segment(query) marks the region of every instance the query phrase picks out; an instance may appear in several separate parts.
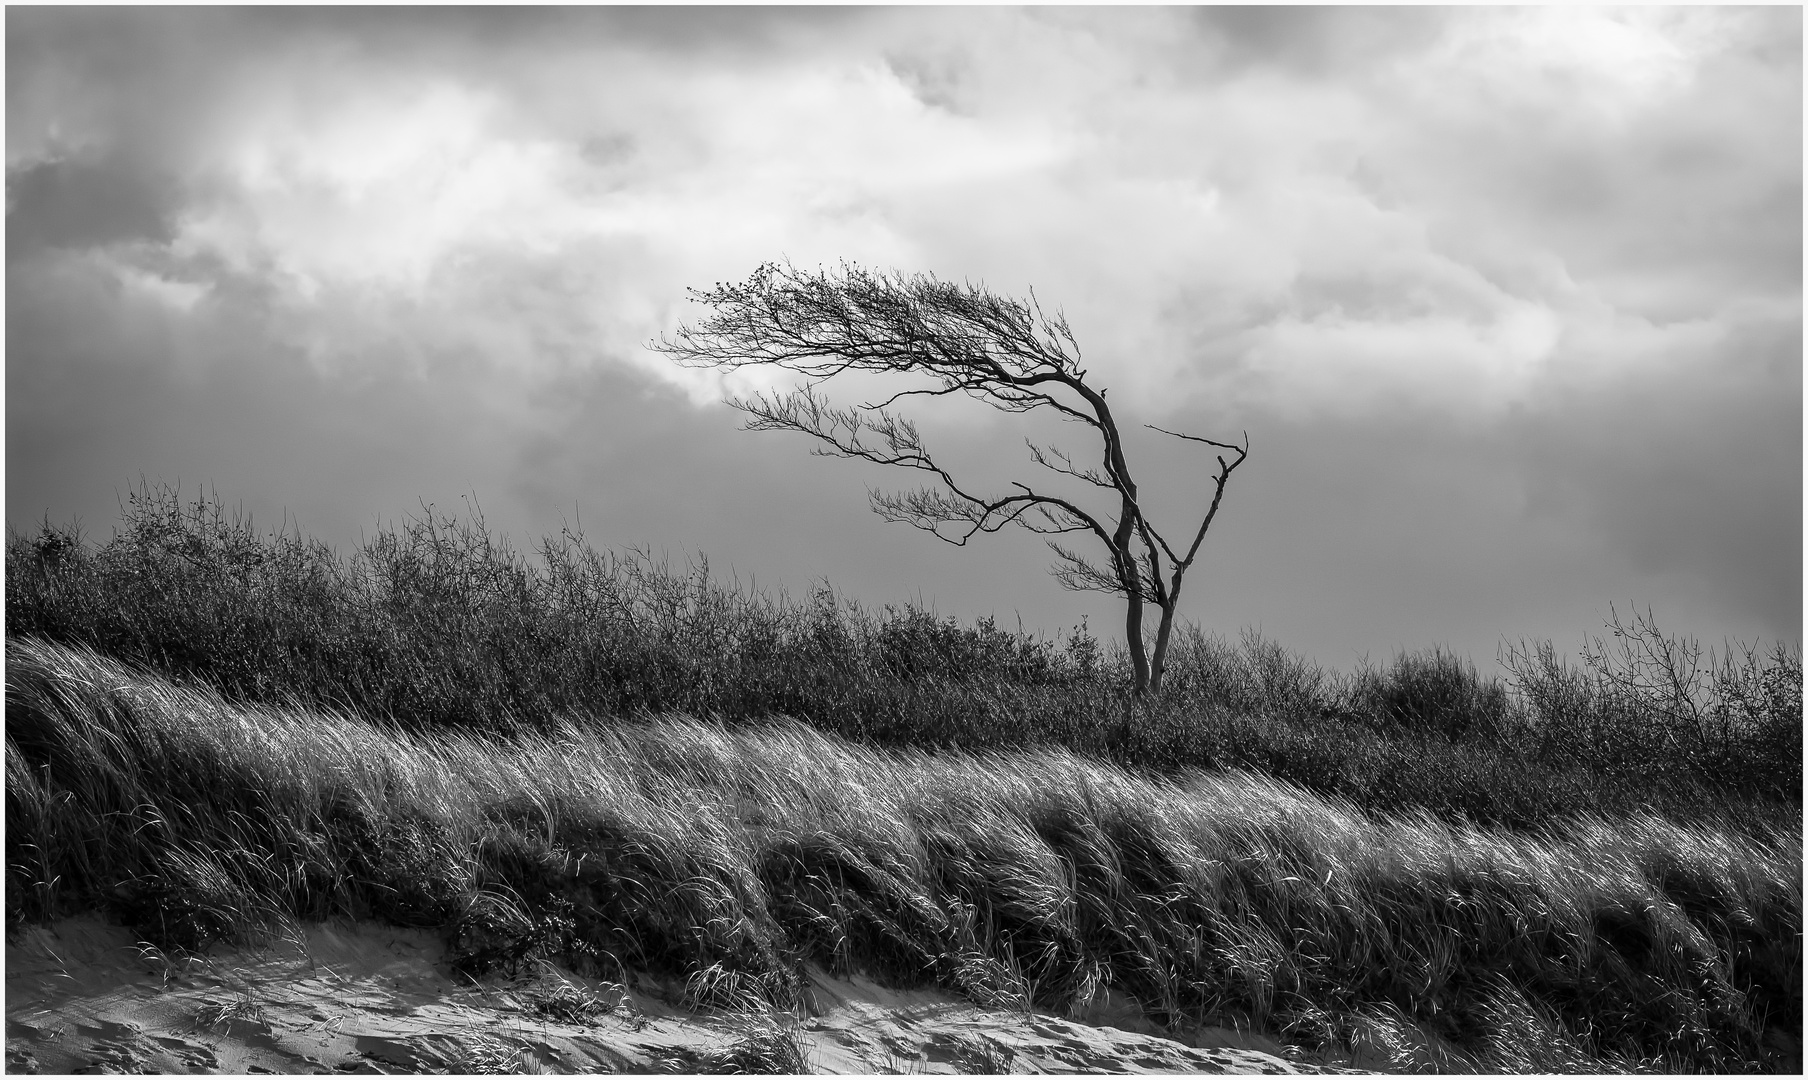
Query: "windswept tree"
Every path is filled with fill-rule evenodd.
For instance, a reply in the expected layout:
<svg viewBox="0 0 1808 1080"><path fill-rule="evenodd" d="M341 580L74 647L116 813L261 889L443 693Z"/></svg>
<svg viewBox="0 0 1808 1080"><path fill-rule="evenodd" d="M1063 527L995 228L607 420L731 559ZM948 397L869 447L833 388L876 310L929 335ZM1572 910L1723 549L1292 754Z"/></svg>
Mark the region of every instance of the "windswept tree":
<svg viewBox="0 0 1808 1080"><path fill-rule="evenodd" d="M1151 430L1219 450L1208 506L1179 549L1151 522L1132 475L1117 419L1106 401L1106 389L1089 386L1077 343L1063 315L1047 316L1033 297L1024 301L921 274L877 273L852 265L812 274L769 262L742 282L689 291L692 300L714 309L709 316L650 345L686 366L730 370L768 365L804 376L798 389L726 399L751 418L746 429L799 431L819 441L816 454L858 459L930 473L935 483L905 492L870 491L871 507L883 518L913 525L958 546L1013 524L1046 536L1057 558L1051 572L1069 590L1103 592L1124 597L1126 638L1138 696L1159 690L1181 586L1219 509L1229 477L1248 455L1248 438L1238 445L1145 425ZM891 409L903 397L946 397L961 393L1009 414L1043 411L1091 429L1098 439L1096 463L1079 463L1067 450L1027 439L1030 461L1082 490L1100 489L1104 496L1071 497L1016 481L1004 494L977 494L950 473L925 447L915 424ZM875 402L835 408L818 390L820 382L849 372L913 377L916 384ZM1159 613L1152 652L1145 644L1145 619L1151 606ZM1092 557L1080 551L1074 536L1089 536L1101 550ZM1113 510L1098 513L1082 504L1102 502Z"/></svg>

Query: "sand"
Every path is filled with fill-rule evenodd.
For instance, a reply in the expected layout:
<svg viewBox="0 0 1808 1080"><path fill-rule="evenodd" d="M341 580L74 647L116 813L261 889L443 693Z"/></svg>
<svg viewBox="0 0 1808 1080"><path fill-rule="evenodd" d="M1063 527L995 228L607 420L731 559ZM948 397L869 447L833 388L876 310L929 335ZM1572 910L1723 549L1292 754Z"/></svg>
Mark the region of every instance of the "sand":
<svg viewBox="0 0 1808 1080"><path fill-rule="evenodd" d="M826 1073L1284 1073L1327 1071L1287 1059L1279 1043L1259 1035L1205 1027L1183 1042L1155 1035L1133 1004L1105 994L1082 1020L977 1007L940 992L888 990L864 978L834 978L812 970L804 1007L793 1013L759 1016L691 1013L675 1005L681 988L643 979L628 987L576 975L552 966L460 985L448 972L445 946L434 933L366 925L298 927L262 948L215 948L206 956L175 960L97 918L79 918L21 930L6 948L7 1072L310 1073L349 1072L695 1072L750 1038L794 1038L807 1071Z"/></svg>

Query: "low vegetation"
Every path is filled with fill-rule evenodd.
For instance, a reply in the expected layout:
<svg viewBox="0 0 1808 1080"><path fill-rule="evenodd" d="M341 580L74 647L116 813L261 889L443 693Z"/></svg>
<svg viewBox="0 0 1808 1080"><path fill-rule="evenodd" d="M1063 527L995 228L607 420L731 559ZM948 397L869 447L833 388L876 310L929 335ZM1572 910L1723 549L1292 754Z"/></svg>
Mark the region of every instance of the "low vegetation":
<svg viewBox="0 0 1808 1080"><path fill-rule="evenodd" d="M748 1013L749 1033L735 1060L670 1062L675 1070L795 1066L795 1041L766 1011L795 1004L804 964L947 989L995 1006L1079 1011L1106 987L1133 996L1159 1024L1232 1023L1275 1031L1306 1053L1364 1047L1401 1069L1449 1071L1800 1071L1801 999L1801 675L1799 647L1707 654L1634 612L1568 662L1547 642L1508 647L1504 683L1439 649L1347 674L1325 670L1252 633L1235 643L1178 630L1160 695L1133 697L1126 656L1081 629L1058 641L907 609L862 610L823 588L803 602L762 594L635 555L600 554L569 533L522 557L472 522L427 513L343 556L294 534L261 534L213 500L142 490L104 544L54 526L7 537L7 926L102 909L166 950L257 938L285 921L344 917L439 929L469 976L549 959L617 983L643 972L676 982L694 1007ZM605 1009L605 1001L549 1001L548 1008Z"/></svg>
<svg viewBox="0 0 1808 1080"><path fill-rule="evenodd" d="M1788 1070L1799 1066L1801 867L1800 832L1679 824L1650 813L1579 818L1521 834L1412 812L1383 818L1255 772L1186 770L1157 779L1055 748L946 753L859 745L790 720L730 727L677 717L516 733L414 732L322 709L239 704L78 649L15 640L7 664L7 900L9 923L100 906L166 948L253 937L282 919L365 918L441 928L471 974L543 956L612 980L634 970L683 980L698 1007L791 1005L804 962L913 985L938 984L987 1004L1078 1010L1106 985L1136 997L1159 1023L1214 1021L1276 1029L1305 1050L1365 1044L1405 1066L1451 1070Z"/></svg>
<svg viewBox="0 0 1808 1080"><path fill-rule="evenodd" d="M1381 812L1416 809L1524 829L1577 813L1613 814L1648 809L1689 820L1800 816L1802 744L1800 648L1729 648L1706 663L1641 617L1573 666L1546 641L1507 650L1508 684L1480 677L1469 662L1438 649L1348 675L1327 671L1252 632L1231 643L1186 626L1176 631L1161 694L1133 701L1128 657L1079 628L1061 641L1008 631L988 619L967 627L916 608L869 611L841 600L825 585L801 601L715 580L705 562L678 572L642 553L600 553L571 532L545 540L530 558L488 534L480 517L461 522L432 511L375 535L347 558L295 533L262 533L209 497L183 503L171 488L134 491L116 535L97 545L48 522L34 536L8 532L5 603L7 636L77 644L178 677L198 679L243 702L306 702L386 719L412 731L544 732L575 719L682 713L740 723L781 715L872 745L974 750L1056 746L1163 774L1186 768L1246 767Z"/></svg>

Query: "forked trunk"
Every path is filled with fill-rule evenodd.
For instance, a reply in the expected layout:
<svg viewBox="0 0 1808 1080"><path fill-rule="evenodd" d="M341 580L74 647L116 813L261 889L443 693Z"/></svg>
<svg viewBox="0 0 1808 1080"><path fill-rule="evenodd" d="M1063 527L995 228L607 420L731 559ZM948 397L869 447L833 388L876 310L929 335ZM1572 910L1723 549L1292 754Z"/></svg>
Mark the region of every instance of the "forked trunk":
<svg viewBox="0 0 1808 1080"><path fill-rule="evenodd" d="M1161 687L1174 615L1177 605L1171 601L1162 608L1153 654L1150 665L1149 693L1158 694Z"/></svg>

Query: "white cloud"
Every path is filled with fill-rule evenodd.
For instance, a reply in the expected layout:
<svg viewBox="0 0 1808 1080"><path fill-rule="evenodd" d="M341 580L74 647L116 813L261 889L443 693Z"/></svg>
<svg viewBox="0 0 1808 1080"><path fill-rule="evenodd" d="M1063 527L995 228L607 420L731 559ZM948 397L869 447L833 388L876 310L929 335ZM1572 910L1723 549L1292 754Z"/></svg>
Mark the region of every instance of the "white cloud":
<svg viewBox="0 0 1808 1080"><path fill-rule="evenodd" d="M596 348L703 390L639 346L670 323L686 286L741 273L781 253L805 264L849 257L885 265L913 262L913 245L892 220L900 206L931 192L976 183L1007 184L1070 153L1054 132L984 123L929 107L909 92L889 66L861 57L779 71L730 66L718 71L609 63L615 50L599 46L587 58L595 62L557 92L582 99L654 102L643 116L616 105L613 135L580 139L525 121L544 102L458 81L458 72L383 71L379 63L318 68L293 55L275 64L275 88L251 88L217 119L218 145L188 167L208 198L182 212L171 248L192 266L217 266L263 281L275 306L308 323L308 353L327 366L334 351L363 354L394 323L442 324L492 344L508 336L483 325L517 318L526 293L540 293L535 317L600 332ZM509 366L532 365L533 356L498 357Z"/></svg>
<svg viewBox="0 0 1808 1080"><path fill-rule="evenodd" d="M1558 337L1557 320L1548 309L1522 303L1481 324L1445 315L1421 315L1383 321L1344 318L1335 314L1311 321L1288 319L1264 328L1250 348L1247 369L1254 383L1250 395L1281 415L1307 415L1321 411L1380 413L1427 410L1445 414L1470 414L1483 405L1492 411L1523 402Z"/></svg>
<svg viewBox="0 0 1808 1080"><path fill-rule="evenodd" d="M1614 248L1656 227L1651 215L1720 185L1725 171L1697 163L1693 188L1626 168L1655 114L1700 91L1698 73L1730 37L1715 19L1670 13L1542 10L1464 12L1430 42L1330 81L1296 67L1222 68L1178 13L887 12L788 46L775 56L662 54L597 33L541 42L536 64L507 68L429 39L400 63L380 49L346 50L330 32L255 43L267 56L222 67L214 110L193 124L212 140L179 163L201 197L180 213L171 250L184 262L257 279L321 365L362 364L404 325L419 364L420 338L499 350L495 363L520 372L588 350L655 371L705 401L716 381L676 370L640 345L684 315L683 287L741 275L763 260L787 256L803 265L855 261L978 279L1067 309L1101 379L1150 410L1211 389L1294 410L1369 410L1415 399L1486 415L1522 399L1561 338L1617 325L1589 314L1601 305L1646 307L1696 292L1701 260L1617 258ZM1719 147L1725 166L1800 172L1743 143ZM1589 209L1554 231L1539 219L1579 198Z"/></svg>

